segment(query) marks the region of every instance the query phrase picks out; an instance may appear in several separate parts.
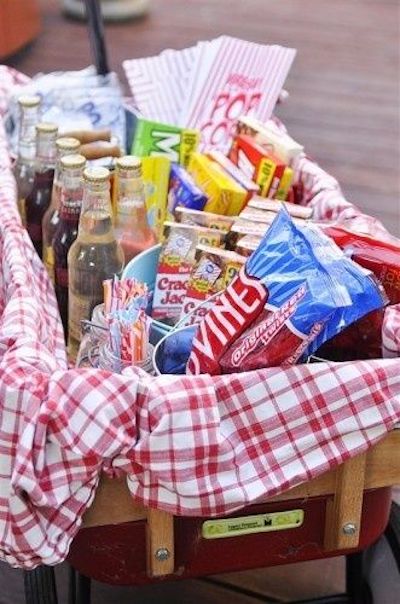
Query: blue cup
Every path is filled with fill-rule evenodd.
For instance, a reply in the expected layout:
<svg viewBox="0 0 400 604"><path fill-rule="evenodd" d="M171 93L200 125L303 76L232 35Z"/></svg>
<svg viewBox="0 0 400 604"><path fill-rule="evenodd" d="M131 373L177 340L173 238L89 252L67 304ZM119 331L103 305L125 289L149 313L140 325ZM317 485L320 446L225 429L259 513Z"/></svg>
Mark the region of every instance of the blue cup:
<svg viewBox="0 0 400 604"><path fill-rule="evenodd" d="M143 283L146 283L151 293L154 292L158 263L161 247L161 243L144 251L131 260L126 266L122 274L122 278L133 278ZM151 319L149 339L151 344L155 345L171 331L172 327L154 319ZM147 311L150 316L151 313L151 304Z"/></svg>

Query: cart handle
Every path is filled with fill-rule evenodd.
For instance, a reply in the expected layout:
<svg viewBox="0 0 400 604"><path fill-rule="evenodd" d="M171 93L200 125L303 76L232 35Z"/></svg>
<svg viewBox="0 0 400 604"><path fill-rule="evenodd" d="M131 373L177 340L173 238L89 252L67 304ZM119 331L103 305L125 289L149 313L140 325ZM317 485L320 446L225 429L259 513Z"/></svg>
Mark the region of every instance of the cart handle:
<svg viewBox="0 0 400 604"><path fill-rule="evenodd" d="M88 20L88 30L93 57L97 72L100 75L106 75L110 72L107 55L104 33L104 25L99 2L98 0L85 0L86 15Z"/></svg>

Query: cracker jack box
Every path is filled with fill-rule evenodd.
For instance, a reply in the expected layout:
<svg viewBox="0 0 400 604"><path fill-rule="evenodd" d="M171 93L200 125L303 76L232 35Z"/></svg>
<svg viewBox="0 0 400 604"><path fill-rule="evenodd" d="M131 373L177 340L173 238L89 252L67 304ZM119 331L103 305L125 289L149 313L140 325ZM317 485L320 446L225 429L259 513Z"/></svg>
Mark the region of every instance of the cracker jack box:
<svg viewBox="0 0 400 604"><path fill-rule="evenodd" d="M304 151L304 147L298 143L286 133L281 131L271 122L264 124L253 117L249 116L241 116L238 120L236 126L236 133L250 136L258 143L284 163L289 165Z"/></svg>
<svg viewBox="0 0 400 604"><path fill-rule="evenodd" d="M143 157L142 161L143 179L145 187L146 197L146 206L149 225L155 232L159 240L162 238L163 224L166 219L168 190L170 170L170 161L167 157L159 156Z"/></svg>
<svg viewBox="0 0 400 604"><path fill-rule="evenodd" d="M191 154L196 150L200 139L200 133L196 130L183 128L150 120L144 117L135 109L125 104L124 106L125 110L127 129L128 149L131 154L141 157L150 156L163 156L168 158L172 162L187 166L189 162Z"/></svg>
<svg viewBox="0 0 400 604"><path fill-rule="evenodd" d="M204 192L209 199L204 207L205 211L223 215L234 216L238 215L245 204L247 194L246 190L221 169L219 165L209 159L206 155L195 152L191 157L188 170L196 183Z"/></svg>
<svg viewBox="0 0 400 604"><path fill-rule="evenodd" d="M210 246L198 245L196 248L195 259L195 263L192 269L187 285L186 295L183 303L180 321L184 325L191 325L200 322L204 317L208 310L208 305L203 303L210 297L226 288L245 262L246 258L234 252Z"/></svg>
<svg viewBox="0 0 400 604"><path fill-rule="evenodd" d="M279 199L286 199L293 177L293 171L278 159L269 153L251 137L247 135L237 135L234 139L229 154L229 159L249 177L259 185L261 196L272 198L278 196Z"/></svg>
<svg viewBox="0 0 400 604"><path fill-rule="evenodd" d="M194 225L169 222L164 223L164 242L161 249L158 264L153 298L152 317L171 325L175 324L179 319L182 309L189 277L194 264L196 247L201 244L217 247L222 246L225 241L226 234L216 229L210 229Z"/></svg>

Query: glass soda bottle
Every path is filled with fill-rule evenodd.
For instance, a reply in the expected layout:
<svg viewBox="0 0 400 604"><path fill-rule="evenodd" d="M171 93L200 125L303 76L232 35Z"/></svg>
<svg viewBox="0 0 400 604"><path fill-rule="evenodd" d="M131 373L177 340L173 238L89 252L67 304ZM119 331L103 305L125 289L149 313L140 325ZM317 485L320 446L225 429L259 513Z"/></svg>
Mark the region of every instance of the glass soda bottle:
<svg viewBox="0 0 400 604"><path fill-rule="evenodd" d="M79 152L80 143L78 139L70 137L61 137L56 140L56 145L57 157L54 175L52 192L50 204L43 217L42 223L43 253L43 262L51 279L54 284L54 261L52 243L53 238L59 222L59 212L61 189L61 159L66 156Z"/></svg>
<svg viewBox="0 0 400 604"><path fill-rule="evenodd" d="M56 154L56 141L58 129L56 124L43 122L37 124L35 173L32 189L25 199L26 228L34 246L40 258L42 258L42 220L45 212L50 204L54 173Z"/></svg>
<svg viewBox="0 0 400 604"><path fill-rule="evenodd" d="M16 161L14 165L13 170L17 185L17 201L22 223L25 224L25 198L30 192L33 186L34 172L34 165L36 149L36 131L35 127L39 120L40 102L40 97L36 95L25 95L18 98L18 102L20 110L20 120L18 142L18 152Z"/></svg>
<svg viewBox="0 0 400 604"><path fill-rule="evenodd" d="M115 211L115 230L116 236L125 254L126 263L141 252L157 244L157 238L148 223L145 199L145 192L142 174L142 164L141 159L133 156L124 156L116 160L117 197Z"/></svg>
<svg viewBox="0 0 400 604"><path fill-rule="evenodd" d="M82 155L75 154L65 156L60 160L61 177L60 208L57 212L59 216L52 242L52 254L54 261L54 279L55 291L65 336L67 339L68 321L68 252L78 233L78 227L83 195L82 173L87 161Z"/></svg>
<svg viewBox="0 0 400 604"><path fill-rule="evenodd" d="M116 275L120 276L124 265L124 253L116 239L112 223L110 195L109 169L101 167L88 167L83 171L84 183L84 192L77 238L71 247L68 256L68 272L69 292L68 315L68 346L71 357L75 358L78 351L81 335L81 320L89 320L95 306L103 301L103 281Z"/></svg>

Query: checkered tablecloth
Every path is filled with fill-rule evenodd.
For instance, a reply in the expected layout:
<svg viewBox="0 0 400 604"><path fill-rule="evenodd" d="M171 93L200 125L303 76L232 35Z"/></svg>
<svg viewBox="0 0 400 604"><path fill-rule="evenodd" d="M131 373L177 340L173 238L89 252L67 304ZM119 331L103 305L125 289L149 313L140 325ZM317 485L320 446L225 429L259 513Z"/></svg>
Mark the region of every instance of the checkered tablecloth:
<svg viewBox="0 0 400 604"><path fill-rule="evenodd" d="M207 516L231 512L255 501L259 501L315 477L370 447L400 420L400 359L352 363L303 365L284 370L274 368L230 376L161 376L153 379L142 373L120 376L97 370L68 370L53 288L20 222L16 206L16 193L2 124L0 119L0 556L12 565L30 568L41 563L56 564L66 557L70 543L80 526L82 515L93 499L101 471L116 474L127 473L129 488L136 501L177 514ZM346 215L383 231L383 227L362 214L342 198L337 182L305 157L296 166L299 180L298 192L304 202L312 204L318 217ZM392 324L399 316L392 308L389 318ZM8 86L17 75L7 71Z"/></svg>

